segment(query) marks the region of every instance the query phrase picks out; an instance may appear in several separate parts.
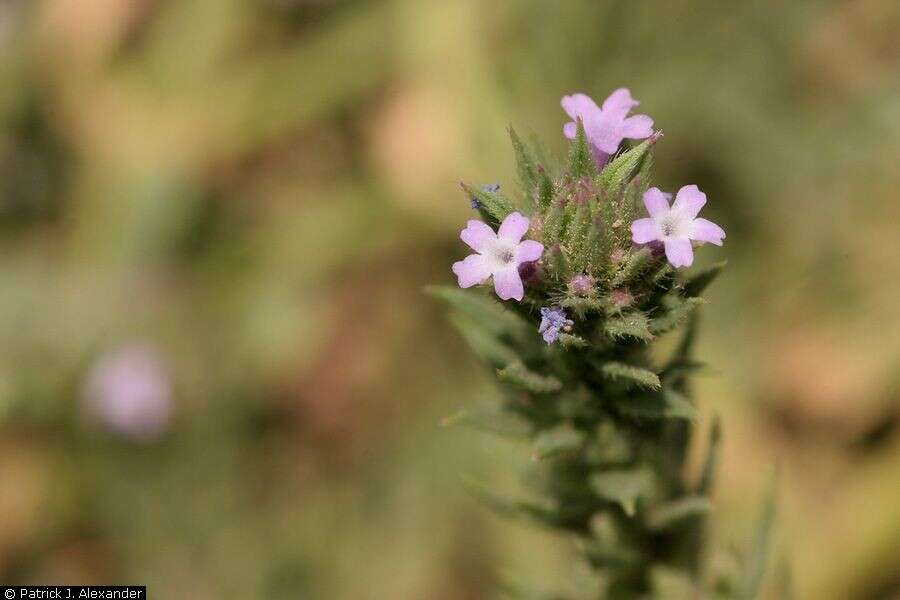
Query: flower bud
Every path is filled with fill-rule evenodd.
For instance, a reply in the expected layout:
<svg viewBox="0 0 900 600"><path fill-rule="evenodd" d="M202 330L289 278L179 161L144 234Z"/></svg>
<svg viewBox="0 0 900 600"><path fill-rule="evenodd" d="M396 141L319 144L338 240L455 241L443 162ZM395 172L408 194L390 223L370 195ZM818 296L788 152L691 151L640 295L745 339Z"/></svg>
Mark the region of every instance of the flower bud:
<svg viewBox="0 0 900 600"><path fill-rule="evenodd" d="M629 307L634 301L634 296L625 288L617 288L611 292L610 299L615 309L623 309Z"/></svg>
<svg viewBox="0 0 900 600"><path fill-rule="evenodd" d="M595 282L594 278L586 274L579 274L570 279L568 283L568 288L571 293L578 296L586 296L591 294Z"/></svg>
<svg viewBox="0 0 900 600"><path fill-rule="evenodd" d="M518 267L518 271L523 283L527 286L536 286L543 282L544 278L544 272L543 268L538 261L522 262Z"/></svg>

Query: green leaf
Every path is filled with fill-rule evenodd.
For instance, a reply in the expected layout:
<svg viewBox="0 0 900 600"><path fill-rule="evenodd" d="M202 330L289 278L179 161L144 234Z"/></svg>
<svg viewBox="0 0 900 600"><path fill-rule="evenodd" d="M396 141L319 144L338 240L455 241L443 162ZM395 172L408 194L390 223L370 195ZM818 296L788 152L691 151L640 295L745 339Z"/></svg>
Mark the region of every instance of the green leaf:
<svg viewBox="0 0 900 600"><path fill-rule="evenodd" d="M521 139L510 125L508 132L513 146L519 183L526 196L530 198L538 186L540 181L538 170L538 164L534 154Z"/></svg>
<svg viewBox="0 0 900 600"><path fill-rule="evenodd" d="M567 258L563 250L557 243L548 248L545 254L544 263L549 269L551 275L560 281L565 281L569 279L572 273L571 267Z"/></svg>
<svg viewBox="0 0 900 600"><path fill-rule="evenodd" d="M693 420L697 418L697 412L693 405L683 396L677 392L668 388L656 394L646 394L620 402L616 407L624 414L634 418L657 419L663 419L667 418Z"/></svg>
<svg viewBox="0 0 900 600"><path fill-rule="evenodd" d="M475 353L480 358L495 367L500 367L517 361L519 357L511 348L499 340L497 336L491 333L470 317L461 313L456 313L449 317L450 322L460 333Z"/></svg>
<svg viewBox="0 0 900 600"><path fill-rule="evenodd" d="M745 570L740 586L740 597L746 600L751 600L757 597L769 559L771 539L775 523L777 504L777 484L778 480L777 473L773 473L770 480L761 512L754 541L745 566Z"/></svg>
<svg viewBox="0 0 900 600"><path fill-rule="evenodd" d="M577 349L589 346L589 342L576 335L565 333L560 333L558 340L561 347L567 349Z"/></svg>
<svg viewBox="0 0 900 600"><path fill-rule="evenodd" d="M630 180L625 189L623 210L621 216L629 224L641 216L645 216L645 208L643 202L643 195L650 186L654 162L654 154L652 151L647 153L638 172L633 179Z"/></svg>
<svg viewBox="0 0 900 600"><path fill-rule="evenodd" d="M537 188L537 207L539 212L543 214L548 210L552 203L554 192L554 184L547 170L542 165L537 165L537 177L538 181Z"/></svg>
<svg viewBox="0 0 900 600"><path fill-rule="evenodd" d="M727 261L722 261L691 275L684 285L684 295L690 297L695 297L700 295L705 289L721 272L727 264Z"/></svg>
<svg viewBox="0 0 900 600"><path fill-rule="evenodd" d="M717 414L714 418L710 429L707 453L698 488L698 493L702 495L710 495L712 488L714 482L715 470L718 464L721 439L721 422L720 418Z"/></svg>
<svg viewBox="0 0 900 600"><path fill-rule="evenodd" d="M445 302L453 308L466 315L493 335L498 336L507 336L520 340L526 340L535 338L532 326L517 314L507 309L501 304L488 295L476 290L465 290L451 286L426 286L426 293Z"/></svg>
<svg viewBox="0 0 900 600"><path fill-rule="evenodd" d="M712 505L708 497L698 496L686 496L655 507L648 512L646 521L649 528L655 531L665 530L678 525L692 518L705 515L711 511Z"/></svg>
<svg viewBox="0 0 900 600"><path fill-rule="evenodd" d="M562 454L574 452L578 450L583 444L585 440L585 434L568 424L563 424L542 432L535 438L535 457L539 459L544 459Z"/></svg>
<svg viewBox="0 0 900 600"><path fill-rule="evenodd" d="M501 497L491 491L486 485L470 480L463 480L464 487L477 498L497 513L506 516L526 519L531 522L547 527L558 527L563 520L557 509L549 502L540 503L518 500L512 500Z"/></svg>
<svg viewBox="0 0 900 600"><path fill-rule="evenodd" d="M639 173L653 146L659 138L659 134L655 134L637 146L621 154L611 161L603 170L599 177L600 185L609 198L618 196L629 182Z"/></svg>
<svg viewBox="0 0 900 600"><path fill-rule="evenodd" d="M583 177L594 178L597 173L594 159L588 143L582 120L579 118L577 121L577 134L570 146L569 161L568 166L570 175L575 181Z"/></svg>
<svg viewBox="0 0 900 600"><path fill-rule="evenodd" d="M521 418L499 406L484 406L464 409L442 420L441 425L446 427L459 425L469 427L476 430L512 438L526 438L530 436L532 428L530 424Z"/></svg>
<svg viewBox="0 0 900 600"><path fill-rule="evenodd" d="M628 283L645 271L649 269L653 262L652 251L646 247L641 248L630 252L625 260L614 274L609 285L614 288L619 287Z"/></svg>
<svg viewBox="0 0 900 600"><path fill-rule="evenodd" d="M605 421L597 426L593 437L585 451L585 458L591 465L602 465L619 464L629 461L633 455L630 443L623 432L609 421Z"/></svg>
<svg viewBox="0 0 900 600"><path fill-rule="evenodd" d="M646 369L614 361L602 363L601 372L607 377L615 381L619 381L633 384L639 387L654 389L659 389L661 385L659 378L656 373Z"/></svg>
<svg viewBox="0 0 900 600"><path fill-rule="evenodd" d="M590 476L589 482L592 490L597 496L605 500L613 502L621 506L627 516L634 516L639 498L650 493L653 485L653 478L651 473L643 469L629 470L613 470L596 473Z"/></svg>
<svg viewBox="0 0 900 600"><path fill-rule="evenodd" d="M606 308L608 304L599 298L591 297L571 296L564 299L560 302L560 306L574 311L581 317L589 313L596 312L594 313L603 312Z"/></svg>
<svg viewBox="0 0 900 600"><path fill-rule="evenodd" d="M649 320L645 313L639 312L631 312L607 320L604 324L604 330L609 337L617 339L629 337L647 341L652 340L654 336L649 329Z"/></svg>
<svg viewBox="0 0 900 600"><path fill-rule="evenodd" d="M497 374L500 379L505 382L530 392L537 394L546 394L556 392L562 389L562 383L556 377L550 376L544 376L531 371L520 361L517 360L510 363L503 368L498 370Z"/></svg>
<svg viewBox="0 0 900 600"><path fill-rule="evenodd" d="M570 251L573 263L576 271L582 271L587 269L586 259L589 254L583 251L589 235L592 228L590 210L586 203L574 202L569 206L573 207L571 219L570 218L566 232L566 246Z"/></svg>
<svg viewBox="0 0 900 600"><path fill-rule="evenodd" d="M515 211L515 206L501 191L493 192L488 191L478 186L473 187L461 182L461 186L469 198L475 198L480 204L483 209L497 222L501 222L511 213Z"/></svg>
<svg viewBox="0 0 900 600"><path fill-rule="evenodd" d="M558 170L559 164L558 158L554 153L550 152L547 146L539 135L532 131L528 136L528 147L532 150L532 154L538 165L542 167L551 173Z"/></svg>
<svg viewBox="0 0 900 600"><path fill-rule="evenodd" d="M661 304L666 309L662 315L651 320L649 328L652 333L658 335L669 331L677 327L690 316L696 307L706 303L702 298L693 297L687 298L683 298L673 295L667 295L662 299Z"/></svg>

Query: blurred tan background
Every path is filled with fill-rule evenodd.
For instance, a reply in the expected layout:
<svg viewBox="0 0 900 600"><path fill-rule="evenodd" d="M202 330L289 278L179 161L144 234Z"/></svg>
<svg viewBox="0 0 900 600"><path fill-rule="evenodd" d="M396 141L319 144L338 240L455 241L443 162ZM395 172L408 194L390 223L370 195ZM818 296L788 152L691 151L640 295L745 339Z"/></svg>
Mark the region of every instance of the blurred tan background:
<svg viewBox="0 0 900 600"><path fill-rule="evenodd" d="M548 535L495 517L463 491L464 478L506 485L528 458L526 451L475 433L438 427L443 415L495 397L491 382L446 324L442 309L420 292L426 282L451 282L450 264L464 254L457 232L472 212L457 182L515 184L505 126L540 135L555 154L565 151L559 97L578 90L602 99L615 87L628 86L666 135L657 151L657 183L666 190L695 182L710 195L709 216L729 232L724 250L701 253L704 261L727 257L731 266L710 291L700 355L716 368L696 386L706 428L713 412L723 416L725 444L717 495L716 541L739 554L751 535L771 464L781 465L781 510L769 595L788 576L799 599L900 599L900 170L900 4L894 0L601 1L349 0L0 0L0 568L3 583L141 583L157 598L471 599L496 597L493 586L504 577L548 590L576 590L580 575L569 548Z"/></svg>

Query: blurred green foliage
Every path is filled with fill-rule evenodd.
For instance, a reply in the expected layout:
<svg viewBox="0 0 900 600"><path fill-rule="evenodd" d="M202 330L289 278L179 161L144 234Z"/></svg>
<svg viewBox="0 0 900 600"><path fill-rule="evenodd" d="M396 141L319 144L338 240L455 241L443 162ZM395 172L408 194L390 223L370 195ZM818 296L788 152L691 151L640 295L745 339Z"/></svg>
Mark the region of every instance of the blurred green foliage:
<svg viewBox="0 0 900 600"><path fill-rule="evenodd" d="M438 426L440 419L492 388L421 287L450 280L449 265L464 252L454 238L471 210L457 180L514 183L505 126L538 133L562 153L560 96L577 90L599 97L627 85L666 135L657 147L658 182L665 190L696 182L710 195L709 217L728 231L729 270L710 294L699 352L721 369L697 389L703 414L721 413L724 438L715 512L718 537L746 549L770 462L783 466L778 546L798 598L894 598L900 591L900 379L895 375L900 357L900 209L896 158L900 153L900 4L892 0L603 1L347 0L5 0L0 3L0 457L0 581L20 583L146 583L159 598L390 598L455 599L494 597L499 582L564 591L579 588L569 549L543 533L494 517L463 491L462 477L512 483L523 458L514 446ZM169 433L154 444L131 443L85 420L80 404L85 377L100 355L130 340L153 344L173 377L176 414ZM776 572L762 586L774 598L787 575Z"/></svg>

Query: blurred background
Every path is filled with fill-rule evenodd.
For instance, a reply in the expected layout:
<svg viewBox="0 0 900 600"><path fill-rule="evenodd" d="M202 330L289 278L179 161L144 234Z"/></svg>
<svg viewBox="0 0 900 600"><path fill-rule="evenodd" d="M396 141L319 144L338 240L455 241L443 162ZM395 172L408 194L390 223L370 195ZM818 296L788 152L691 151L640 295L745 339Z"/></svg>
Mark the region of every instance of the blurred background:
<svg viewBox="0 0 900 600"><path fill-rule="evenodd" d="M696 385L705 430L714 412L723 417L724 443L717 494L716 543L739 554L751 537L771 465L781 465L779 530L771 580L789 577L798 599L900 599L900 170L900 4L894 0L600 1L498 0L0 0L0 582L147 584L155 598L471 599L496 597L495 583L507 577L541 589L571 591L581 576L568 547L548 534L496 517L465 492L462 480L513 481L528 452L484 435L438 425L448 413L496 398L490 379L447 325L442 307L421 293L424 284L453 282L449 265L467 252L456 237L471 209L457 182L515 184L506 126L541 136L553 153L565 152L559 97L580 90L600 100L616 87L628 86L666 135L657 148L657 183L667 191L695 182L709 194L708 216L729 231L726 247L699 252L701 263L727 258L731 266L710 290L699 354L716 368Z"/></svg>

